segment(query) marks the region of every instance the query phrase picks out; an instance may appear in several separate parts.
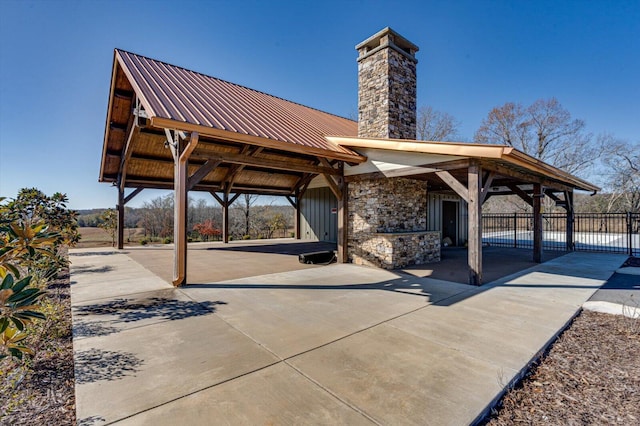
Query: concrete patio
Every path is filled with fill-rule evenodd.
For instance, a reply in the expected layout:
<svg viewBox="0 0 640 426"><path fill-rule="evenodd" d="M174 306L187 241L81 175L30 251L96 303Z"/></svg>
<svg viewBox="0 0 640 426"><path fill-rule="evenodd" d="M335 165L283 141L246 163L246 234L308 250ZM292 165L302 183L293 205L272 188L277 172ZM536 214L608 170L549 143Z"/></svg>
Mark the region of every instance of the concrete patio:
<svg viewBox="0 0 640 426"><path fill-rule="evenodd" d="M140 256L137 250L84 249L71 251L77 413L79 424L456 424L469 424L475 420L508 384L575 314L580 307L627 258L623 255L572 253L476 288L404 272L392 272L346 264L307 267L242 278L206 282L177 289L133 259Z"/></svg>

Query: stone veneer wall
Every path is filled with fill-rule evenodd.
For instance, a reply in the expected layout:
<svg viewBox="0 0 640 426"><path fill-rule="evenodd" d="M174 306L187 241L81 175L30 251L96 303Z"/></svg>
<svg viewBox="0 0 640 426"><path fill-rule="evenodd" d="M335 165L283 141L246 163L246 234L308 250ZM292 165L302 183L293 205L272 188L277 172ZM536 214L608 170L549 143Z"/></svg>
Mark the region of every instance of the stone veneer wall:
<svg viewBox="0 0 640 426"><path fill-rule="evenodd" d="M417 61L413 55L402 50L393 44L393 40L388 40L393 34L383 35L380 42L381 46L389 45L371 53L361 52L361 56L358 60L358 79L359 83L358 98L358 137L416 139L416 102L417 94L416 67Z"/></svg>
<svg viewBox="0 0 640 426"><path fill-rule="evenodd" d="M366 178L360 179L356 178L348 183L348 253L349 261L358 264L372 265L389 269L440 260L440 232L426 232L427 214L427 187L426 182L404 178L380 178L376 179Z"/></svg>

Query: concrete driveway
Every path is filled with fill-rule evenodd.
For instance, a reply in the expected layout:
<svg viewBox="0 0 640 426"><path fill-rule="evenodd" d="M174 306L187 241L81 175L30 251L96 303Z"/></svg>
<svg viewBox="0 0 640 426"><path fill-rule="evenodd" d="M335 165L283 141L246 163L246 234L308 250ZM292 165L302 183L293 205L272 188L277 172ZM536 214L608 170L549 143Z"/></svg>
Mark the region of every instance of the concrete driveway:
<svg viewBox="0 0 640 426"><path fill-rule="evenodd" d="M509 383L576 313L584 301L620 266L626 256L573 253L478 288L460 284L352 265L331 265L203 284L175 289L121 251L84 249L71 251L77 410L79 424L357 424L467 424L473 422Z"/></svg>

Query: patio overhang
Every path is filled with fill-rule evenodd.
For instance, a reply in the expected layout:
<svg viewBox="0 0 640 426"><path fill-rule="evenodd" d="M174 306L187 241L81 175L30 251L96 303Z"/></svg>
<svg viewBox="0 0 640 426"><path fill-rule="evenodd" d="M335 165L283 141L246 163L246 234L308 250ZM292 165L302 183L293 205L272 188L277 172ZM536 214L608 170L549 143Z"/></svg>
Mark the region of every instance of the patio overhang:
<svg viewBox="0 0 640 426"><path fill-rule="evenodd" d="M181 230L186 227L186 192L203 191L211 194L223 207L223 239L228 242L228 206L242 194L278 195L286 197L296 210L296 230L299 238L299 203L310 181L318 175L324 175L331 183L336 195L340 200L344 163L355 165L364 162L366 158L352 150L329 142L324 137L324 133L357 134L357 122L307 107L231 83L117 49L114 56L99 181L113 184L118 190L119 225L123 223L124 205L145 188L175 190L175 231L176 265L183 263L180 259L186 251L186 237ZM174 281L177 286L185 282L186 267L180 266ZM123 247L123 226L119 226L118 247ZM126 194L126 188L134 189Z"/></svg>
<svg viewBox="0 0 640 426"><path fill-rule="evenodd" d="M535 262L542 262L542 200L545 195L567 211L566 241L572 241L573 225L573 191L577 189L594 193L601 188L508 146L466 143L346 137L342 136L327 136L328 140L337 145L357 150L370 159L367 163L348 168L345 173L346 181L367 178L403 177L426 181L430 192L453 192L468 204L468 249L469 283L476 285L482 284L482 205L492 196L515 194L532 207L534 215L534 234L533 257ZM573 249L567 243L567 250Z"/></svg>

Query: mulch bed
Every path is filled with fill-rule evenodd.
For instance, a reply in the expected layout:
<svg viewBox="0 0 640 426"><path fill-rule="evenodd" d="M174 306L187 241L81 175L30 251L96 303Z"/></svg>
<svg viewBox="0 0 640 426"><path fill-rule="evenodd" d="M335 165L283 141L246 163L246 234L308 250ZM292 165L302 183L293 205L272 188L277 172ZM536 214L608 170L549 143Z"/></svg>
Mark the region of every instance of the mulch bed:
<svg viewBox="0 0 640 426"><path fill-rule="evenodd" d="M21 425L72 425L76 423L75 408L73 350L72 340L70 290L69 270L63 270L56 279L48 284L47 297L51 303L50 322L43 322L37 327L35 335L29 338L32 347L37 351L31 363L31 369L24 369L17 363L7 358L0 362L0 424Z"/></svg>
<svg viewBox="0 0 640 426"><path fill-rule="evenodd" d="M512 425L516 424L537 425L570 425L603 424L623 425L640 424L640 320L589 311L583 311L553 345L550 350L517 387L507 392L500 403L500 407L485 424L492 425Z"/></svg>

